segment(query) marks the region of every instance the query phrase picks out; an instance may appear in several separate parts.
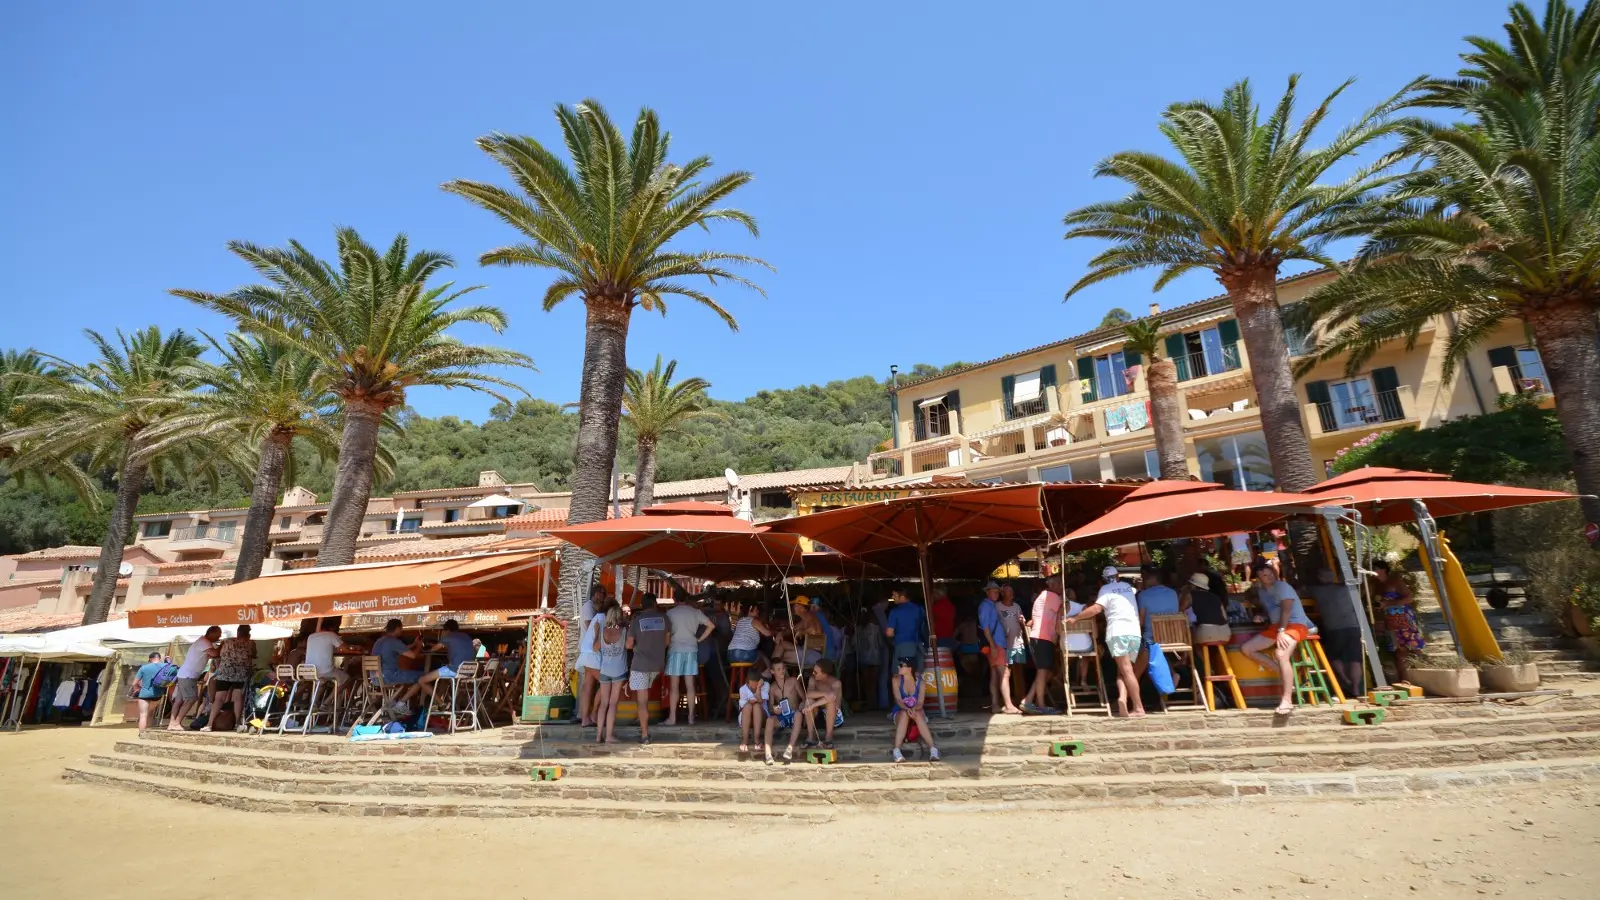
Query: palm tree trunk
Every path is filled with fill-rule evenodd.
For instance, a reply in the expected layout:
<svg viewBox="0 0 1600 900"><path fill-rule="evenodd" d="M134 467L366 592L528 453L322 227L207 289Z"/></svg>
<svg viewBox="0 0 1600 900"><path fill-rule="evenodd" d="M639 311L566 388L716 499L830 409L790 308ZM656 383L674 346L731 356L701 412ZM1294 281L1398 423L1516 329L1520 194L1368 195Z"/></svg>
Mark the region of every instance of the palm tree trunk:
<svg viewBox="0 0 1600 900"><path fill-rule="evenodd" d="M1152 359L1145 375L1151 404L1151 416L1159 465L1159 477L1164 480L1186 480L1190 476L1184 445L1182 426L1182 410L1179 394L1175 363L1169 359Z"/></svg>
<svg viewBox="0 0 1600 900"><path fill-rule="evenodd" d="M360 535L371 491L374 462L383 407L371 401L345 398L345 422L341 438L338 465L322 543L316 564L320 567L352 564L356 543Z"/></svg>
<svg viewBox="0 0 1600 900"><path fill-rule="evenodd" d="M268 538L277 503L278 493L294 433L293 429L274 427L263 439L260 447L258 469L253 486L251 500L233 579L234 583L251 580L260 576L263 561L268 551Z"/></svg>
<svg viewBox="0 0 1600 900"><path fill-rule="evenodd" d="M96 624L107 620L114 598L125 546L130 533L147 470L146 463L133 460L134 448L132 438L124 454L115 503L111 513L109 525L101 550L89 597L86 603L81 625Z"/></svg>
<svg viewBox="0 0 1600 900"><path fill-rule="evenodd" d="M585 349L580 391L580 421L577 439L568 524L575 525L605 520L609 499L626 371L626 347L630 310L624 300L601 297L587 297ZM587 587L585 575L593 555L572 546L562 552L560 593L566 604L565 616L569 621L566 637L568 665L576 660L579 629L576 624Z"/></svg>
<svg viewBox="0 0 1600 900"><path fill-rule="evenodd" d="M1264 434L1277 488L1286 491L1304 491L1318 482L1283 331L1276 291L1277 266L1269 267L1258 266L1219 273L1219 277L1229 295L1247 351ZM1296 573L1302 580L1321 568L1321 547L1315 526L1296 520L1290 522L1289 533Z"/></svg>
<svg viewBox="0 0 1600 900"><path fill-rule="evenodd" d="M637 459L633 513L638 514L643 510L653 505L654 498L653 491L657 467L656 442L650 438L640 438L637 442Z"/></svg>
<svg viewBox="0 0 1600 900"><path fill-rule="evenodd" d="M1600 524L1600 468L1600 329L1593 306L1579 302L1529 310L1526 316L1556 401L1556 411L1565 443L1572 460L1577 493L1588 496L1580 500L1585 522Z"/></svg>

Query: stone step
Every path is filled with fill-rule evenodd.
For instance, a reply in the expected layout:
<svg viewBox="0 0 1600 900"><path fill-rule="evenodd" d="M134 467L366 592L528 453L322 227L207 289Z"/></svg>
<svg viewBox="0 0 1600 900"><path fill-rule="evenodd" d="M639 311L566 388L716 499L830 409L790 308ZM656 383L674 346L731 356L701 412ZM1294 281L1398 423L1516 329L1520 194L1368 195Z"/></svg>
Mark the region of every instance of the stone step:
<svg viewBox="0 0 1600 900"><path fill-rule="evenodd" d="M797 808L748 804L733 805L630 802L618 803L600 800L565 801L554 799L481 801L434 797L420 797L395 800L341 796L284 795L239 787L220 792L186 780L123 771L86 764L66 768L65 780L155 794L179 800L224 806L235 811L371 817L396 817L401 816L501 818L540 817L637 819L658 821L689 820L789 821L822 824L834 818L832 809L821 807Z"/></svg>
<svg viewBox="0 0 1600 900"><path fill-rule="evenodd" d="M521 799L541 798L667 801L688 799L716 803L831 803L828 791L881 792L880 802L902 802L899 795L906 790L918 792L916 801L940 802L939 791L985 792L984 800L1005 795L1016 782L1045 785L1086 778L1270 773L1275 774L1466 766L1508 761L1600 755L1600 731L1494 739L1432 740L1367 745L1354 752L1346 745L1313 745L1265 749L1250 747L1227 750L1168 751L1057 759L1042 756L948 757L952 764L891 764L885 747L876 763L764 765L756 762L661 760L545 760L568 767L567 777L551 784L530 781L531 763L519 774L467 777L436 775L330 775L275 772L218 762L188 762L119 755L90 757L96 767L223 786L292 794Z"/></svg>
<svg viewBox="0 0 1600 900"><path fill-rule="evenodd" d="M1600 756L1432 769L1356 770L1341 773L1271 774L1188 776L1148 776L1004 783L992 786L953 785L895 788L892 797L898 808L954 813L1019 809L1068 809L1089 806L1143 804L1187 804L1210 799L1238 800L1315 795L1373 798L1477 788L1505 788L1549 782L1569 782L1600 779ZM216 792L172 777L128 772L87 764L68 767L63 776L69 780L155 793L178 799L222 805L237 810L365 816L571 816L655 819L768 817L825 822L833 812L855 808L882 809L886 797L880 789L856 790L840 786L808 790L821 801L810 805L792 804L787 793L756 785L746 790L774 794L774 804L720 803L711 798L727 793L721 789L662 791L628 782L630 801L607 802L600 791L580 791L568 802L552 797L529 800L500 799L489 803L458 798L416 797L398 801L347 795L284 795L243 787ZM669 795L672 800L647 799Z"/></svg>
<svg viewBox="0 0 1600 900"><path fill-rule="evenodd" d="M1397 708L1395 720L1379 729L1319 725L1292 725L1268 730L1228 729L1093 735L1077 731L1074 720L1065 720L1056 734L1040 737L1002 737L983 740L947 740L935 729L936 738L953 759L1046 756L1051 740L1084 739L1098 758L1127 753L1256 748L1268 753L1277 748L1307 745L1359 745L1472 738L1479 739L1600 731L1600 710L1525 716L1509 720L1453 719L1406 721ZM525 775L533 758L579 761L736 760L740 756L733 741L603 745L548 741L541 750L524 746L516 757L501 753L482 757L406 755L380 757L331 755L314 757L277 748L271 738L256 742L230 745L138 740L117 742L115 753L182 762L215 762L243 768L314 774L458 776ZM840 742L837 752L842 762L883 761L887 756L887 741L871 743ZM426 750L427 741L418 741L418 749Z"/></svg>

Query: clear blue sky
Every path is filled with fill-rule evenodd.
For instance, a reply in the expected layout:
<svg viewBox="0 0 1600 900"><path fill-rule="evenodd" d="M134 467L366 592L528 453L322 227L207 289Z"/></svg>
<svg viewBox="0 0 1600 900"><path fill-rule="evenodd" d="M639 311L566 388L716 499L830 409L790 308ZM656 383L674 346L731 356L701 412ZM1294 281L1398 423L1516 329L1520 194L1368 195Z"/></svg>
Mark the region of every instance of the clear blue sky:
<svg viewBox="0 0 1600 900"><path fill-rule="evenodd" d="M334 225L353 225L376 244L405 230L415 245L453 253L459 283L489 285L478 297L510 312L507 334L463 333L530 352L542 371L519 377L531 394L560 402L576 399L583 312L577 300L548 315L536 305L547 276L532 270L480 269L477 255L513 237L498 221L437 188L452 177L501 178L472 140L495 129L557 141L551 106L595 96L626 124L643 104L658 110L681 156L702 153L757 177L737 199L763 226L759 241L725 230L716 243L765 256L779 271L758 276L770 297L728 287L720 294L743 325L737 334L682 300L667 319L637 315L628 351L635 366L663 351L725 398L925 362L974 361L1084 331L1114 304L1140 312L1151 299L1148 277L1097 285L1064 306L1060 297L1097 246L1060 240L1064 211L1122 191L1089 175L1095 160L1121 148L1159 148L1158 113L1173 100L1218 96L1227 83L1247 75L1270 103L1290 72L1303 72L1303 108L1347 76L1360 79L1333 113L1341 124L1415 75L1454 72L1464 34L1500 33L1502 0L1193 3L885 4L688 4L396 3L20 4L0 34L0 83L7 85L0 156L0 263L11 273L0 344L83 357L82 326L224 328L222 322L165 293L170 286L224 291L251 278L223 247L230 238L278 245L293 236L330 255ZM492 401L459 392L422 391L410 398L420 412L481 419ZM1157 295L1167 307L1217 293L1214 281L1194 275Z"/></svg>

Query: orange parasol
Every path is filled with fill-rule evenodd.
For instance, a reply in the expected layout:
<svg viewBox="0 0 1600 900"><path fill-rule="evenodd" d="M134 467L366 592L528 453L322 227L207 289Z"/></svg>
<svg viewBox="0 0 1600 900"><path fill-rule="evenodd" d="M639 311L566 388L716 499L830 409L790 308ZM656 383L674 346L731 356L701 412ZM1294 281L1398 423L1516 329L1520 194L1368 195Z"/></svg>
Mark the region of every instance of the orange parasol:
<svg viewBox="0 0 1600 900"><path fill-rule="evenodd" d="M1577 498L1574 494L1529 488L1458 481L1437 473L1381 467L1368 467L1354 470L1321 483L1305 492L1322 498L1337 497L1336 505L1357 509L1362 514L1362 524L1370 527L1411 523L1417 518L1413 501L1422 501L1435 518Z"/></svg>
<svg viewBox="0 0 1600 900"><path fill-rule="evenodd" d="M1121 503L1097 519L1071 532L1056 543L1063 551L1110 547L1142 541L1203 537L1256 530L1283 519L1297 511L1330 503L1331 496L1275 492L1234 491L1213 483L1188 481L1157 481L1144 484L1131 492Z"/></svg>
<svg viewBox="0 0 1600 900"><path fill-rule="evenodd" d="M648 507L642 515L547 530L550 534L594 554L603 565L622 565L656 569L670 573L715 581L768 578L800 573L804 564L798 540L794 535L774 532L734 516L731 508L720 504L685 502Z"/></svg>

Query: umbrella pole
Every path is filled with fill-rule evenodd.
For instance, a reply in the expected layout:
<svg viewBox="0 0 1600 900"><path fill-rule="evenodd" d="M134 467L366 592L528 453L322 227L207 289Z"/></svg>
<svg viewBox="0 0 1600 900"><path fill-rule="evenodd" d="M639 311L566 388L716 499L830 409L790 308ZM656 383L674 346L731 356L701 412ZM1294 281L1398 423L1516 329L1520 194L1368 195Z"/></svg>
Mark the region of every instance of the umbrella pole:
<svg viewBox="0 0 1600 900"><path fill-rule="evenodd" d="M1357 619L1368 663L1372 669L1374 686L1378 688L1388 687L1375 639L1370 624L1362 606L1359 575L1353 571L1349 558L1346 554L1342 539L1338 538L1337 523L1338 511L1328 510L1322 513L1322 524L1328 537L1327 546L1336 558L1341 579Z"/></svg>
<svg viewBox="0 0 1600 900"><path fill-rule="evenodd" d="M1451 634L1452 642L1458 657L1461 653L1461 645L1454 620L1450 610L1446 590L1442 553L1435 521L1423 501L1414 499L1411 502L1422 541L1427 552L1430 574L1443 617Z"/></svg>
<svg viewBox="0 0 1600 900"><path fill-rule="evenodd" d="M924 608L930 637L935 639L930 649L934 658L935 689L939 702L939 714L941 719L951 718L942 689L942 670L931 616L931 607L933 600L933 588L928 553L928 547L925 543L918 546L919 567L924 599Z"/></svg>

